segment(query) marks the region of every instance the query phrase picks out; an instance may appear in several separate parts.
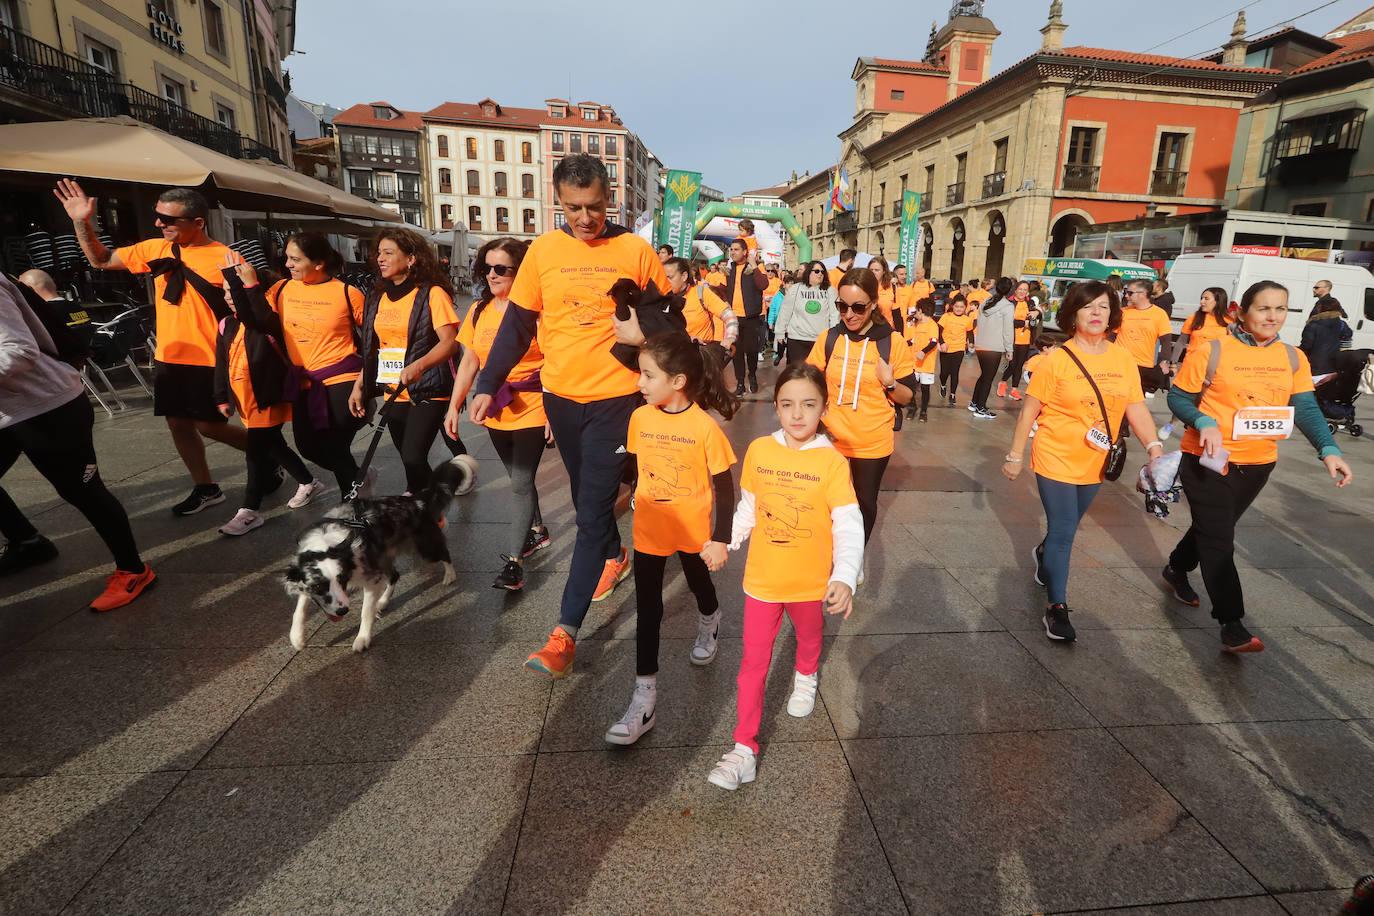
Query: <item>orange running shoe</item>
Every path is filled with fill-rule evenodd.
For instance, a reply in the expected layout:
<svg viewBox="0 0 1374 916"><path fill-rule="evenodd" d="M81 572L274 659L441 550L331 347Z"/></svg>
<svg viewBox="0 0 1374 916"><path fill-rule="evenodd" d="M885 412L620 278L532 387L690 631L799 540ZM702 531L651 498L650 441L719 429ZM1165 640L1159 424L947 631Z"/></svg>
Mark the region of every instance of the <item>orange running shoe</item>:
<svg viewBox="0 0 1374 916"><path fill-rule="evenodd" d="M1010 390L1010 396L1012 400L1016 401L1020 401L1024 398L1018 389L1014 388Z"/></svg>
<svg viewBox="0 0 1374 916"><path fill-rule="evenodd" d="M619 559L606 559L602 575L591 600L596 603L609 596L617 585L626 578L630 571L630 563L627 550L622 547Z"/></svg>
<svg viewBox="0 0 1374 916"><path fill-rule="evenodd" d="M528 657L523 667L554 679L561 679L567 674L573 663L575 651L575 640L560 626L556 626L544 648Z"/></svg>
<svg viewBox="0 0 1374 916"><path fill-rule="evenodd" d="M107 577L105 589L101 595L90 604L90 610L97 612L105 612L121 607L130 603L155 582L157 576L145 562L143 571L137 573L119 570Z"/></svg>

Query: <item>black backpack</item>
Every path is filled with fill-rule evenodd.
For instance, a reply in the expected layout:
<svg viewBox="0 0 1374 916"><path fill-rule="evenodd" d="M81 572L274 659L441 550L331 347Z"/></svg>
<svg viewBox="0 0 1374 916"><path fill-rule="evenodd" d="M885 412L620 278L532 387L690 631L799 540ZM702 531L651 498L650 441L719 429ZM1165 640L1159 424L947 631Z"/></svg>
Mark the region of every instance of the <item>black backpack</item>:
<svg viewBox="0 0 1374 916"><path fill-rule="evenodd" d="M828 365L839 337L842 332L842 326L834 325L827 332L825 347L826 364ZM879 355L883 361L891 364L891 334L878 338L875 342Z"/></svg>
<svg viewBox="0 0 1374 916"><path fill-rule="evenodd" d="M45 348L40 347L45 354L70 365L80 371L92 353L89 344L67 323L67 314L59 315L52 305L27 286L10 277L11 282L20 290L24 304L34 315L47 332L55 347L55 352L50 352Z"/></svg>

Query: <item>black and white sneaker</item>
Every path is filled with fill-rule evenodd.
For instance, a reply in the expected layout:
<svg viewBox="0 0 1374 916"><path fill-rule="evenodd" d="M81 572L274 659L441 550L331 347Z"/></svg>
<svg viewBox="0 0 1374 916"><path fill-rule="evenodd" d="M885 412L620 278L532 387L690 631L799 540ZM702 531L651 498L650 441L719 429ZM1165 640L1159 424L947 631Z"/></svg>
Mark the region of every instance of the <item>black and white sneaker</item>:
<svg viewBox="0 0 1374 916"><path fill-rule="evenodd" d="M695 665L702 666L710 664L717 655L720 612L718 608L714 613L708 616L699 616L699 631L689 657L690 662Z"/></svg>
<svg viewBox="0 0 1374 916"><path fill-rule="evenodd" d="M997 414L989 409L985 408L980 408L974 411L975 419L992 419L996 418Z"/></svg>
<svg viewBox="0 0 1374 916"><path fill-rule="evenodd" d="M947 389L948 387L946 383L941 383L939 389L939 395L942 399L947 397Z"/></svg>
<svg viewBox="0 0 1374 916"><path fill-rule="evenodd" d="M653 728L655 722L656 690L646 690L637 685L628 709L621 719L611 725L604 736L606 742L618 745L630 745L635 743L644 733Z"/></svg>
<svg viewBox="0 0 1374 916"><path fill-rule="evenodd" d="M524 584L523 568L520 562L514 558L506 556L506 561L501 572L493 583L493 588L511 591L518 591L522 589Z"/></svg>
<svg viewBox="0 0 1374 916"><path fill-rule="evenodd" d="M948 406L953 409L956 405L956 398L952 393L948 398Z"/></svg>
<svg viewBox="0 0 1374 916"><path fill-rule="evenodd" d="M1036 584L1042 586L1047 586L1047 574L1045 569L1043 560L1044 554L1044 544L1043 541L1033 548L1033 558L1035 562L1035 571L1034 576Z"/></svg>
<svg viewBox="0 0 1374 916"><path fill-rule="evenodd" d="M1170 565L1166 565L1163 569L1161 574L1163 579L1179 602L1189 606L1196 607L1200 604L1199 596L1188 581L1187 573L1175 570Z"/></svg>
<svg viewBox="0 0 1374 916"><path fill-rule="evenodd" d="M551 540L547 527L542 525L529 531L522 549L522 558L526 558L538 551L550 546Z"/></svg>
<svg viewBox="0 0 1374 916"><path fill-rule="evenodd" d="M196 514L207 508L225 502L225 497L218 485L213 483L205 485L196 485L187 498L172 507L172 514L179 516L188 516Z"/></svg>
<svg viewBox="0 0 1374 916"><path fill-rule="evenodd" d="M1047 636L1052 640L1061 641L1075 641L1076 633L1069 619L1069 610L1063 603L1051 605L1047 610L1043 618Z"/></svg>

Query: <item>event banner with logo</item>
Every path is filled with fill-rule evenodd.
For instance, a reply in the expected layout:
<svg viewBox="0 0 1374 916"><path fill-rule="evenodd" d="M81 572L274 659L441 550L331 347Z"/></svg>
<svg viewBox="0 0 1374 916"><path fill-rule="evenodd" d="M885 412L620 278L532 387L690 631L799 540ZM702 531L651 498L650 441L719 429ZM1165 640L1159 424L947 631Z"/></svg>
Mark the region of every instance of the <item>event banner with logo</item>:
<svg viewBox="0 0 1374 916"><path fill-rule="evenodd" d="M914 268L921 263L922 231L919 220L921 193L907 190L903 192L902 213L897 262L911 268L910 276L915 276Z"/></svg>
<svg viewBox="0 0 1374 916"><path fill-rule="evenodd" d="M672 247L678 256L690 258L692 254L692 244L694 236L694 223L697 213L702 173L671 170L666 175L666 190L659 229L659 245L666 244Z"/></svg>

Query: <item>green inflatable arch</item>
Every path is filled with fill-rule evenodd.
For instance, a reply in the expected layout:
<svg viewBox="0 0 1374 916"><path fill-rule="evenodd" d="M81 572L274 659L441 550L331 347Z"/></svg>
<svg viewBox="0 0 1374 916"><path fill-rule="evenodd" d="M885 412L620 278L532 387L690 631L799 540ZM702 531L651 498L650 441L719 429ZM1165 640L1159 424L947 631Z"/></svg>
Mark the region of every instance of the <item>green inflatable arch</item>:
<svg viewBox="0 0 1374 916"><path fill-rule="evenodd" d="M694 236L702 231L713 218L720 216L739 218L762 219L768 221L779 221L798 247L800 264L812 260L812 244L790 211L788 207L764 207L718 202L710 202L699 210L694 222Z"/></svg>

